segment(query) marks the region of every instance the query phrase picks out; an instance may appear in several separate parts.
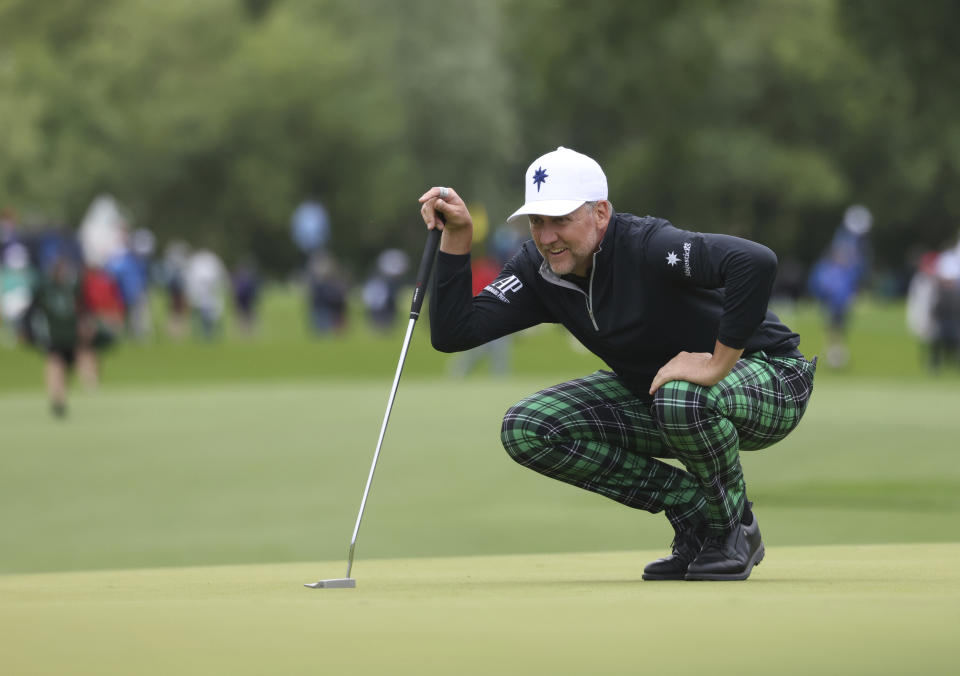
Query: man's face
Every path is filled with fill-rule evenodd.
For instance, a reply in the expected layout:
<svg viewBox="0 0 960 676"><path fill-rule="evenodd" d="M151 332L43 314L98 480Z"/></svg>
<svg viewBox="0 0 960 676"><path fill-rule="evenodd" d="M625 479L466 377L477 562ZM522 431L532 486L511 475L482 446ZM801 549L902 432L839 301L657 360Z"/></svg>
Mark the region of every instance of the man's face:
<svg viewBox="0 0 960 676"><path fill-rule="evenodd" d="M587 276L592 265L592 258L600 243L605 232L609 218L609 202L602 201L591 204L585 204L572 212L563 216L529 215L529 220L531 233L534 242L554 273L560 275L573 273L582 276Z"/></svg>

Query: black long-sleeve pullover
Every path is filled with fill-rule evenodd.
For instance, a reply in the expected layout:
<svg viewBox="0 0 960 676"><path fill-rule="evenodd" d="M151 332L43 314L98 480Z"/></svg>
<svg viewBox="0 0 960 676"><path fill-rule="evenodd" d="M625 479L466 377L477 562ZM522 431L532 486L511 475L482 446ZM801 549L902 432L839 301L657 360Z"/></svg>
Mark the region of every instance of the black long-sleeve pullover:
<svg viewBox="0 0 960 676"><path fill-rule="evenodd" d="M712 352L718 339L725 345L748 353L762 350L772 356L800 356L798 335L790 331L767 307L778 263L773 251L755 242L725 235L681 231L664 219L613 213L587 281L555 275L532 241L527 241L503 269L497 279L475 297L471 296L470 255L438 254L430 317L433 347L444 352L462 351L540 323L561 323L586 347L603 360L639 396L645 399L655 373L680 351Z"/></svg>

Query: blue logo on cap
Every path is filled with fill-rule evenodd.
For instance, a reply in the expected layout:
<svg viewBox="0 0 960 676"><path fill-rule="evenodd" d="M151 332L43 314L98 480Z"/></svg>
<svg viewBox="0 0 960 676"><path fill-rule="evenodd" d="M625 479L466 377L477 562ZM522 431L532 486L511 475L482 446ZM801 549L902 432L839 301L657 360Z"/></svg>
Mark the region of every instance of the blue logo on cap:
<svg viewBox="0 0 960 676"><path fill-rule="evenodd" d="M533 176L533 181L537 186L538 193L542 184L545 183L546 179L548 176L546 172L539 166Z"/></svg>

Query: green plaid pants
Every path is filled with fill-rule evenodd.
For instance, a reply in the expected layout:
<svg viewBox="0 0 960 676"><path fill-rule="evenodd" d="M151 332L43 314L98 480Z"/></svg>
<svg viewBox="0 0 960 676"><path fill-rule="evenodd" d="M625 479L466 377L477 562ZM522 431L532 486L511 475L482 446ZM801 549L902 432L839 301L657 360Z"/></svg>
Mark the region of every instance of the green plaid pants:
<svg viewBox="0 0 960 676"><path fill-rule="evenodd" d="M625 505L655 513L663 510L676 530L695 528L721 535L739 524L745 501L745 484L738 451L764 449L785 437L800 421L811 395L816 364L801 358L770 357L761 351L743 356L724 380L709 388L682 381L668 382L656 392L651 405L630 392L613 372L602 371L540 391L510 408L504 417L501 436L505 449L517 462L547 476L601 494ZM679 459L685 470L657 458Z"/></svg>

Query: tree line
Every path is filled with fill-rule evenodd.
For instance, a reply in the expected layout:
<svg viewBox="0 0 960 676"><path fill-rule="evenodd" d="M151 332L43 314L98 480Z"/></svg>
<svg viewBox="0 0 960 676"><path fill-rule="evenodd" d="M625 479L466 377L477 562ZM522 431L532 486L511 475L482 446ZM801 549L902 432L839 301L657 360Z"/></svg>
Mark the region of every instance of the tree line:
<svg viewBox="0 0 960 676"><path fill-rule="evenodd" d="M742 235L766 243L781 254L808 264L818 256L850 203L863 203L874 213L874 255L886 267L900 266L911 251L955 241L960 220L960 122L955 114L960 52L950 33L960 22L960 3L942 0L913 3L902 0L612 0L600 3L561 0L88 0L0 0L0 204L16 208L25 224L77 224L94 196L108 191L163 242L176 238L215 248L231 259L253 251L266 270L281 272L301 262L289 234L290 214L303 198L318 197L331 213L334 253L358 267L388 245L416 252L422 240L415 198L429 185L452 184L471 202L482 203L495 224L522 200L521 173L533 158L562 144L594 156L607 171L615 209L662 216L685 228Z"/></svg>

